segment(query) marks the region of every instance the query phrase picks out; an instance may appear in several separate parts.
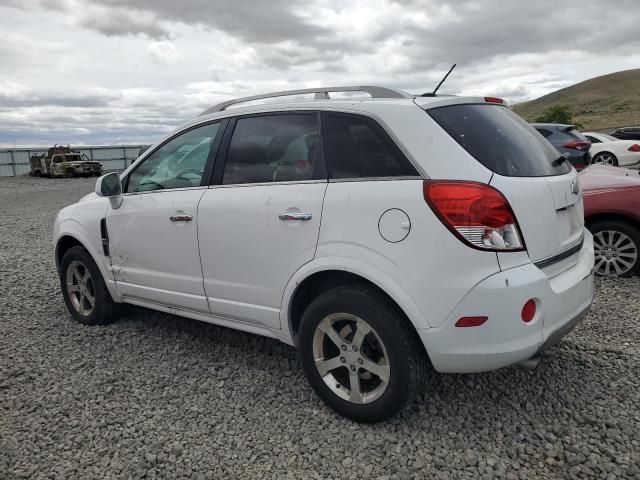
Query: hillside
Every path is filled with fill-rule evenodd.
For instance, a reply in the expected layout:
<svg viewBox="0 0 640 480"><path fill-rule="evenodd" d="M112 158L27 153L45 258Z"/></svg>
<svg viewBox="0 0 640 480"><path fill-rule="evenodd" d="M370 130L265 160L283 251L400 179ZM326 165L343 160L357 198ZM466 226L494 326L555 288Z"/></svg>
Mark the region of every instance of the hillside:
<svg viewBox="0 0 640 480"><path fill-rule="evenodd" d="M586 130L606 130L621 126L640 126L640 69L634 69L610 74L594 78L551 93L532 101L522 103L513 106L513 110L529 121L533 121L549 107L560 105L569 107L573 115L573 120L583 125Z"/></svg>

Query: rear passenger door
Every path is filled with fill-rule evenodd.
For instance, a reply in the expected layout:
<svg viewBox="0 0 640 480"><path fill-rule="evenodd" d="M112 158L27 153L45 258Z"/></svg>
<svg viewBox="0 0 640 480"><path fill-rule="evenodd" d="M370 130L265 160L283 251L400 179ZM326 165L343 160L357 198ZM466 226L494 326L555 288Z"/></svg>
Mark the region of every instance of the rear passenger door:
<svg viewBox="0 0 640 480"><path fill-rule="evenodd" d="M320 141L320 115L312 112L294 112L239 117L230 121L220 158L216 161L213 184L203 196L198 209L198 233L205 292L213 315L275 329L280 328L280 311L283 292L289 279L303 265L313 259L316 248L327 181Z"/></svg>

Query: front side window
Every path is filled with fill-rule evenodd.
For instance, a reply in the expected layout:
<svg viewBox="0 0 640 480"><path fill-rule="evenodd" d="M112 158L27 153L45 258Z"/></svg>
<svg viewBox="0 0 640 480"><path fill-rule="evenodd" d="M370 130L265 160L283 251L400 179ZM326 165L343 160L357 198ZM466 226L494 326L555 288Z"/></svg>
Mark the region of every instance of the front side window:
<svg viewBox="0 0 640 480"><path fill-rule="evenodd" d="M391 140L381 127L373 120L355 115L333 114L327 114L325 118L324 142L328 166L330 171L331 178L338 179L345 179L387 177L418 176L417 172L411 163Z"/></svg>
<svg viewBox="0 0 640 480"><path fill-rule="evenodd" d="M314 169L319 132L318 125L318 118L316 114L280 114L240 118L237 121L229 146L222 179L222 184L239 184L310 180L314 178Z"/></svg>
<svg viewBox="0 0 640 480"><path fill-rule="evenodd" d="M129 176L126 193L169 189L194 187L200 185L209 154L219 128L221 124L215 123L192 129L170 140L144 160Z"/></svg>

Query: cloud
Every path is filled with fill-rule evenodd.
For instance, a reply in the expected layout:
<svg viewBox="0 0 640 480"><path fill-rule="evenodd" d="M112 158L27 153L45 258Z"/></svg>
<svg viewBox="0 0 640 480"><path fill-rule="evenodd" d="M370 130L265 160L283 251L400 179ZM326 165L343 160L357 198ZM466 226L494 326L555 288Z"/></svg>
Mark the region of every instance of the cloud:
<svg viewBox="0 0 640 480"><path fill-rule="evenodd" d="M161 65L173 65L181 59L181 55L173 43L166 41L152 41L148 46L149 53L153 61Z"/></svg>
<svg viewBox="0 0 640 480"><path fill-rule="evenodd" d="M10 86L0 84L0 104L3 108L28 107L47 107L51 106L64 107L89 108L105 107L111 104L120 96L113 92L79 94L71 92L66 92L58 90L38 91L22 88L15 88L12 90Z"/></svg>
<svg viewBox="0 0 640 480"><path fill-rule="evenodd" d="M57 142L74 143L76 136L104 143L119 136L126 139L157 137L213 104L230 98L266 92L331 84L381 84L417 93L430 92L453 62L459 65L440 91L448 93L503 96L513 103L535 97L584 79L622 69L635 68L640 64L640 35L636 35L640 17L637 0L621 0L606 6L601 0L514 2L495 0L299 0L243 1L203 0L0 0L3 35L0 51L0 143L7 143L7 134L27 138L56 138ZM54 34L43 35L43 25L55 25Z"/></svg>
<svg viewBox="0 0 640 480"><path fill-rule="evenodd" d="M147 37L159 39L169 37L169 31L163 27L156 16L147 11L141 11L136 9L118 8L110 8L100 5L88 4L88 7L81 9L82 13L77 19L76 23L81 26L86 28L95 30L107 36L138 35L146 35Z"/></svg>

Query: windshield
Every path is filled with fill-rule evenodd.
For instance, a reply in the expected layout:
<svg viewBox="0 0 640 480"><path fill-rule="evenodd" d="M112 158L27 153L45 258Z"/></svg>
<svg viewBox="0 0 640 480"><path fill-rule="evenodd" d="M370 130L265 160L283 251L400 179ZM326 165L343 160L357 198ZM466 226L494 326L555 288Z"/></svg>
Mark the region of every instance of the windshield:
<svg viewBox="0 0 640 480"><path fill-rule="evenodd" d="M456 104L427 110L428 114L457 142L479 162L492 171L503 176L522 177L535 177L561 175L570 172L571 168L567 162L559 161L560 153L539 133L519 116L504 106L484 104Z"/></svg>

